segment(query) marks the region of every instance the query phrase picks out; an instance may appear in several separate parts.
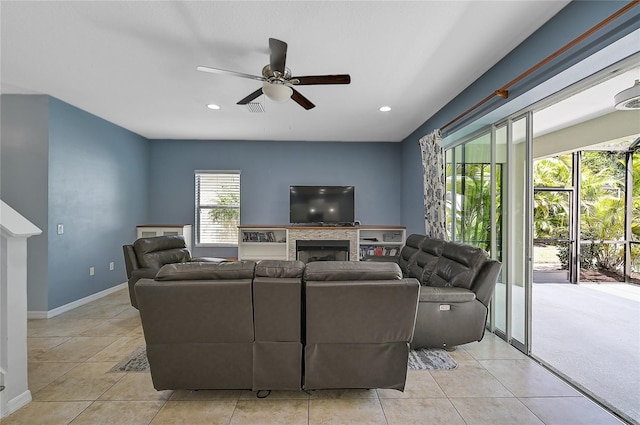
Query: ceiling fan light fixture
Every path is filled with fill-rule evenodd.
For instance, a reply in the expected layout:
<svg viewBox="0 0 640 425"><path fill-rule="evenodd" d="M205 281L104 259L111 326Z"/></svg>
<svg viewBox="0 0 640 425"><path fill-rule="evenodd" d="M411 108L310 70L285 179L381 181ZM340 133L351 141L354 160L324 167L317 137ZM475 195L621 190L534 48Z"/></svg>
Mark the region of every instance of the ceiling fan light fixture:
<svg viewBox="0 0 640 425"><path fill-rule="evenodd" d="M208 104L207 107L208 108L212 110L218 110L222 108L219 105L215 104Z"/></svg>
<svg viewBox="0 0 640 425"><path fill-rule="evenodd" d="M381 106L379 109L379 111L383 112L387 112L391 111L391 107L389 106Z"/></svg>
<svg viewBox="0 0 640 425"><path fill-rule="evenodd" d="M640 109L640 80L635 80L635 84L631 87L616 94L614 98L615 108L619 110L635 110Z"/></svg>
<svg viewBox="0 0 640 425"><path fill-rule="evenodd" d="M280 83L270 83L266 81L263 84L263 92L267 98L275 102L281 103L286 101L291 98L293 92L292 88Z"/></svg>

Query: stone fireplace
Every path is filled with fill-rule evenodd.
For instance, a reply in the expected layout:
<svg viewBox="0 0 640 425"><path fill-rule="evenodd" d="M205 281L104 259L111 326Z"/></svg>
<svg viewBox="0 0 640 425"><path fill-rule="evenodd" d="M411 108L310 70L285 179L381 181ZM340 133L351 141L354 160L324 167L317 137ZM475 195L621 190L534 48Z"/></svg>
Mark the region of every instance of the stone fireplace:
<svg viewBox="0 0 640 425"><path fill-rule="evenodd" d="M293 226L288 228L287 245L287 259L298 259L297 247L299 242L312 241L326 241L330 242L341 241L345 241L349 242L348 246L346 259L349 261L358 261L358 230L354 227L307 227L303 226L297 227Z"/></svg>

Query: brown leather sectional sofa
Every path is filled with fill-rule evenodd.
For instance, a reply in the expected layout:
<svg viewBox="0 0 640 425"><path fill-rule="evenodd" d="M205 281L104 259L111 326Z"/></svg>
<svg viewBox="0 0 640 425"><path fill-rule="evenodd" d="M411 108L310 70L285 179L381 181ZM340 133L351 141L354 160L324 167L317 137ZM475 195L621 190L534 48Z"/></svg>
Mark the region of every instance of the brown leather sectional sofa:
<svg viewBox="0 0 640 425"><path fill-rule="evenodd" d="M488 308L502 263L490 259L485 251L468 245L434 239L415 234L408 237L398 258L375 257L376 262L321 261L305 264L299 261L225 261L221 259L192 259L181 237L146 238L124 248L132 304L140 310L153 382L156 389L230 389L283 390L346 388L404 388L409 348L450 347L483 339Z"/></svg>
<svg viewBox="0 0 640 425"><path fill-rule="evenodd" d="M406 378L409 343L412 339L418 301L419 284L415 278L404 278L398 265L390 263L328 262L303 263L299 261L281 261L265 260L216 263L193 262L164 265L153 279L141 278L135 284L135 294L141 317L154 387L158 389L228 389L289 390L335 388L391 388L403 390Z"/></svg>

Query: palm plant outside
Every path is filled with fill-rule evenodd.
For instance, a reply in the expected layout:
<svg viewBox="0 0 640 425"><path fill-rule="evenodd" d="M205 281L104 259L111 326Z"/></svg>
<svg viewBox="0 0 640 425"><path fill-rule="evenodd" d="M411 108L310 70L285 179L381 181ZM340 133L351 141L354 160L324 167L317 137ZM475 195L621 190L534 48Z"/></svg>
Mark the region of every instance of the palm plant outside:
<svg viewBox="0 0 640 425"><path fill-rule="evenodd" d="M237 241L237 227L240 223L240 212L239 208L240 204L239 194L232 192L227 192L223 190L218 195L218 199L215 207L212 207L209 212L209 218L218 226L222 227L223 230L221 235L224 239L232 242Z"/></svg>
<svg viewBox="0 0 640 425"><path fill-rule="evenodd" d="M451 185L451 179L447 179L447 194L455 193L456 197L448 197L446 204L447 214L447 228L451 229L453 213L454 207L456 212L455 231L455 240L479 247L489 252L491 247L491 169L490 164L482 163L466 163L456 165L456 173L455 192ZM498 240L502 240L499 233L501 218L500 194L502 185L498 182L496 201L496 229L498 229ZM501 168L498 164L496 177L500 182ZM447 175L450 176L452 171L452 164L447 164ZM498 254L502 251L498 249Z"/></svg>
<svg viewBox="0 0 640 425"><path fill-rule="evenodd" d="M624 262L624 244L605 243L605 241L624 240L625 213L624 202L626 165L624 152L588 151L581 154L580 239L589 243L581 245L580 268L585 269L592 269L622 274ZM536 192L534 196L534 230L535 238L544 239L567 239L569 212L568 196L563 198L563 192ZM571 154L539 160L534 162L534 183L536 187L571 187ZM640 183L633 185L633 223L632 228L635 240L640 240ZM561 246L558 255L563 267L568 265L568 246ZM634 182L640 182L640 163L635 160L633 170ZM632 257L635 261L634 267L638 271L639 253L640 247L632 246Z"/></svg>
<svg viewBox="0 0 640 425"><path fill-rule="evenodd" d="M624 261L624 244L603 242L624 239L625 156L623 152L587 151L581 154L580 239L584 242L581 246L580 267L584 270L602 270L621 274ZM471 244L490 251L491 170L489 164L479 163L455 164L456 178L453 188L451 178L447 178L447 229L455 229L455 240ZM570 209L568 192L559 191L537 191L534 195L534 238L540 240L569 239L569 227ZM534 161L534 187L567 188L572 186L572 153ZM632 240L640 243L640 152L634 154L633 168L632 221ZM496 226L499 242L502 217L501 198L502 180L500 176L501 169L498 165L496 179ZM640 274L640 244L631 244L632 270ZM568 267L568 243L557 243L559 261L564 267ZM447 176L451 176L453 164L447 164Z"/></svg>

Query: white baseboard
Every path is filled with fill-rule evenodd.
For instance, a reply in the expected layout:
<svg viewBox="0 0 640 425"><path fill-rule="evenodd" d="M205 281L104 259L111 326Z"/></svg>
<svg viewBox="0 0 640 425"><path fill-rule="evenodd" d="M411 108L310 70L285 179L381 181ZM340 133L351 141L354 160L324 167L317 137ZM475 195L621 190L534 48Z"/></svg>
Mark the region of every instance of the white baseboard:
<svg viewBox="0 0 640 425"><path fill-rule="evenodd" d="M7 401L7 416L15 412L26 405L32 401L32 396L30 391L26 389L26 391L16 397L12 399Z"/></svg>
<svg viewBox="0 0 640 425"><path fill-rule="evenodd" d="M48 311L27 311L27 319L49 319L83 305L101 298L118 291L127 287L128 283L123 283L94 294Z"/></svg>

